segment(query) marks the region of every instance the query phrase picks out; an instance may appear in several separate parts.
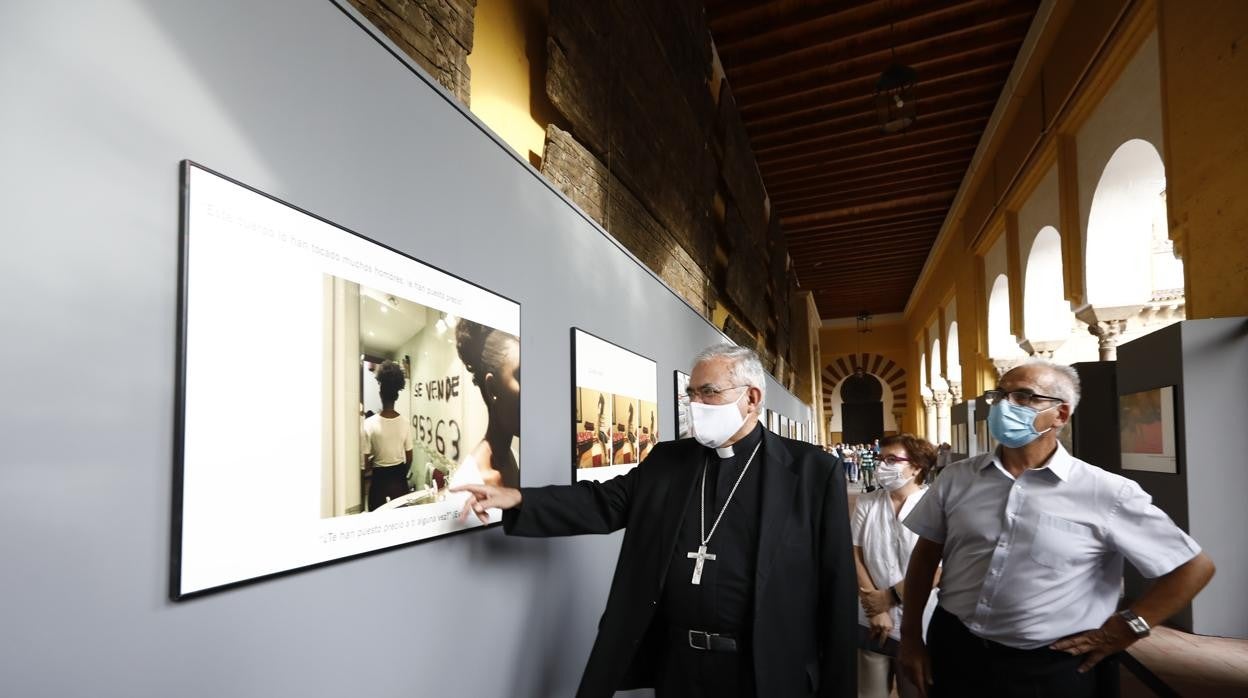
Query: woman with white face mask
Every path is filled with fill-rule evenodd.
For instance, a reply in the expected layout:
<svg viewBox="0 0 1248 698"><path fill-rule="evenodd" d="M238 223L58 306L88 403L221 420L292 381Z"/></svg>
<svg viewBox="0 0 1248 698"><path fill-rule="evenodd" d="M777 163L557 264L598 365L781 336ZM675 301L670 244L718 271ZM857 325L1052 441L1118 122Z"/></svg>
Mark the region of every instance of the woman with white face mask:
<svg viewBox="0 0 1248 698"><path fill-rule="evenodd" d="M892 679L896 675L898 695L902 698L919 695L916 687L901 676L897 662L901 622L903 582L911 553L918 537L901 523L927 491L926 481L936 458L935 448L925 440L910 434L902 434L882 440L874 474L878 489L858 496L852 527L853 550L860 590L860 636L858 669L860 698L886 698L890 695ZM934 590L925 613L925 618L935 606Z"/></svg>

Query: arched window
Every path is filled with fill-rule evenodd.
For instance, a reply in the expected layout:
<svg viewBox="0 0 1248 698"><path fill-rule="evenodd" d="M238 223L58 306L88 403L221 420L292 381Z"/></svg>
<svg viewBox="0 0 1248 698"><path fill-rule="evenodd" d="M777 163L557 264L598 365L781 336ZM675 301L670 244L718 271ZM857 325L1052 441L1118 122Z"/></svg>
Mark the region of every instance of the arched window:
<svg viewBox="0 0 1248 698"><path fill-rule="evenodd" d="M990 359L1018 358L1024 354L1017 345L1017 341L1010 330L1010 308L1008 280L1005 274L1000 274L994 281L988 302L988 347Z"/></svg>
<svg viewBox="0 0 1248 698"><path fill-rule="evenodd" d="M1165 193L1166 183L1164 165L1155 147L1143 139L1132 139L1120 145L1106 164L1094 192L1088 219L1085 267L1088 304L1103 308L1146 304L1160 290L1182 289L1182 262L1174 257L1165 220Z"/></svg>
<svg viewBox="0 0 1248 698"><path fill-rule="evenodd" d="M1069 306L1064 297L1061 251L1061 238L1057 230L1051 226L1046 226L1037 234L1026 261L1024 292L1024 313L1025 335L1030 342L1064 340L1069 336L1072 323Z"/></svg>

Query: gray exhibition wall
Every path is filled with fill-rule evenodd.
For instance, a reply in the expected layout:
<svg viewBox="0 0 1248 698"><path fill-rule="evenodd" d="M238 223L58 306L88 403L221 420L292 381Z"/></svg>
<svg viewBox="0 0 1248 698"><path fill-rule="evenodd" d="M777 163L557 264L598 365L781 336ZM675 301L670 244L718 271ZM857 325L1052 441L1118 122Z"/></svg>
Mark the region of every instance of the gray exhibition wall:
<svg viewBox="0 0 1248 698"><path fill-rule="evenodd" d="M1244 468L1244 427L1248 419L1248 318L1220 318L1187 321L1174 324L1118 347L1117 392L1122 395L1165 386L1175 386L1178 473L1172 474L1124 470L1120 473L1137 481L1154 499L1155 503L1188 531L1217 565L1217 573L1209 585L1178 618L1196 633L1248 639L1248 603L1243 592L1248 586L1248 558L1245 554L1244 532L1248 529L1248 513L1244 506L1244 495L1248 490L1248 468ZM1144 587L1144 581L1128 576L1128 595Z"/></svg>
<svg viewBox="0 0 1248 698"><path fill-rule="evenodd" d="M0 3L0 195L4 248L0 258L3 457L0 562L0 693L16 696L433 696L559 696L572 694L592 642L619 546L619 535L557 540L509 540L497 529L429 541L173 603L169 599L178 302L179 162L187 158L522 303L524 371L522 481L528 485L569 482L570 326L577 326L657 360L663 423L671 424L671 372L720 334L410 65L352 20L357 15L328 1L47 3L32 0ZM280 414L283 400L259 374L254 395L239 395L239 414L257 427ZM787 391L772 389L770 406L804 420L808 411ZM256 347L257 353L280 363L280 347Z"/></svg>

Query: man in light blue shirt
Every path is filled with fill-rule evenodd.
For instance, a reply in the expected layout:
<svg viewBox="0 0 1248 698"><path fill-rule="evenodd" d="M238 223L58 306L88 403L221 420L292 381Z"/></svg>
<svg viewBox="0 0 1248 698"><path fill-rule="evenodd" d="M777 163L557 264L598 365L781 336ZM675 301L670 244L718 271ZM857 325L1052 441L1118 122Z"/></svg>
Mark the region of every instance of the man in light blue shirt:
<svg viewBox="0 0 1248 698"><path fill-rule="evenodd" d="M1059 695L1065 698L1098 696L1097 672L1088 671L1103 659L1122 650L1189 603L1213 575L1213 564L1196 543L1155 506L1137 483L1071 457L1055 436L1068 421L1079 399L1079 377L1071 367L1035 360L1008 372L984 398L992 405L988 428L1001 445L995 452L950 465L904 523L921 537L910 559L903 608L921 608L937 566L944 562L938 604L924 646L919 617L904 616L901 643L902 666L913 681L933 696L1010 696ZM1124 558L1156 583L1129 608L1116 614Z"/></svg>

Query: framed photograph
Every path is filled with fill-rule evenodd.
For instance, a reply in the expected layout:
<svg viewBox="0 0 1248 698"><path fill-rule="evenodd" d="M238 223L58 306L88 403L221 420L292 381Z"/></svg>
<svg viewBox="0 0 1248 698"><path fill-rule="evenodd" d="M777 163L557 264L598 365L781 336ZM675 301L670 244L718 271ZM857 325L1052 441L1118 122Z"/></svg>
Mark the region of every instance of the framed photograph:
<svg viewBox="0 0 1248 698"><path fill-rule="evenodd" d="M677 370L673 371L675 395L675 412L676 420L675 427L677 439L692 438L691 421L691 410L689 405L687 391L691 379L690 375Z"/></svg>
<svg viewBox="0 0 1248 698"><path fill-rule="evenodd" d="M659 438L657 406L657 365L654 361L577 328L572 328L573 391L572 468L574 481L608 479L627 472L643 461Z"/></svg>
<svg viewBox="0 0 1248 698"><path fill-rule="evenodd" d="M457 514L466 495L449 495L446 488L457 483L520 483L520 308L519 304L189 161L183 163L180 344L171 596L176 599L327 562L479 527L479 522L459 523Z"/></svg>
<svg viewBox="0 0 1248 698"><path fill-rule="evenodd" d="M789 420L787 416L781 414L779 417L780 424L780 428L779 435L783 437L789 437Z"/></svg>
<svg viewBox="0 0 1248 698"><path fill-rule="evenodd" d="M1173 386L1167 386L1119 396L1119 430L1121 453L1121 464L1123 469L1164 473L1178 473L1174 416L1175 412Z"/></svg>

